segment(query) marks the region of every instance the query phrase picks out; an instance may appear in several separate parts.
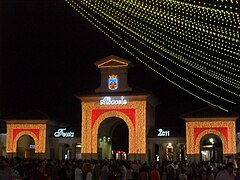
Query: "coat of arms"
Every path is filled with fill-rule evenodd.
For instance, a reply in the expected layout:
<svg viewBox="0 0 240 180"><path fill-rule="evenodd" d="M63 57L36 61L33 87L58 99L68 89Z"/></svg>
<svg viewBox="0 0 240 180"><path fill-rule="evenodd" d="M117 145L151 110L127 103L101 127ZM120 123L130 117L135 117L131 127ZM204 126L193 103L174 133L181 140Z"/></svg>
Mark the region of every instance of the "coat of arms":
<svg viewBox="0 0 240 180"><path fill-rule="evenodd" d="M116 90L118 87L118 76L116 75L109 75L108 82L108 88L111 90Z"/></svg>

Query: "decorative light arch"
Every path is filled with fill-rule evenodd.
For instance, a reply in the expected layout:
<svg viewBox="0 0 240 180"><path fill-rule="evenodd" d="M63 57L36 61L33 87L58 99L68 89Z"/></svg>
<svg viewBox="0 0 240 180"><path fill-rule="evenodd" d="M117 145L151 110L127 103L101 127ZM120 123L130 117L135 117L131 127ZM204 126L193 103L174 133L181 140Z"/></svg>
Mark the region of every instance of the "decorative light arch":
<svg viewBox="0 0 240 180"><path fill-rule="evenodd" d="M20 138L25 135L27 135L33 138L35 143L35 152L38 153L39 153L40 150L39 141L38 137L32 132L30 131L22 131L16 135L14 139L12 149L13 147L13 152L16 152L17 150L17 143Z"/></svg>
<svg viewBox="0 0 240 180"><path fill-rule="evenodd" d="M231 118L232 117L226 118L221 118L215 117L217 118L207 118L193 119L186 119L186 136L187 154L191 155L192 154L199 154L200 150L200 144L201 138L205 135L210 134L214 134L218 136L222 140L223 146L223 154L235 154L236 152L236 125L235 123L236 119L235 117Z"/></svg>
<svg viewBox="0 0 240 180"><path fill-rule="evenodd" d="M223 147L223 152L224 154L228 152L228 146L226 138L222 133L214 129L207 129L209 130L205 130L198 135L195 142L196 142L195 145L195 153L200 153L200 147L201 139L205 136L209 134L213 134L217 136L221 139Z"/></svg>
<svg viewBox="0 0 240 180"><path fill-rule="evenodd" d="M100 126L101 123L108 118L113 117L117 117L121 119L126 123L129 130L129 153L134 153L135 151L135 128L131 120L128 116L121 112L112 110L114 111L109 111L104 113L98 117L98 118L95 122L92 128L92 151L93 153L97 153L97 146L98 130Z"/></svg>
<svg viewBox="0 0 240 180"><path fill-rule="evenodd" d="M29 135L30 136L34 139L35 145L35 153L45 153L46 151L46 120L8 120L7 123L7 131L8 135L6 139L6 152L9 153L16 153L17 146L17 142L21 136L25 135Z"/></svg>
<svg viewBox="0 0 240 180"><path fill-rule="evenodd" d="M81 148L82 157L86 159L98 158L97 151L97 146L98 130L101 123L106 119L110 117L117 117L123 120L126 124L128 128L129 132L129 150L128 154L130 159L134 159L136 155L141 155L143 159L146 159L146 149L147 144L146 139L147 124L146 119L147 115L146 114L146 95L140 96L128 96L132 99L127 104L119 105L101 106L99 103L99 97L87 97L81 98L82 102L82 127L81 136L82 150Z"/></svg>

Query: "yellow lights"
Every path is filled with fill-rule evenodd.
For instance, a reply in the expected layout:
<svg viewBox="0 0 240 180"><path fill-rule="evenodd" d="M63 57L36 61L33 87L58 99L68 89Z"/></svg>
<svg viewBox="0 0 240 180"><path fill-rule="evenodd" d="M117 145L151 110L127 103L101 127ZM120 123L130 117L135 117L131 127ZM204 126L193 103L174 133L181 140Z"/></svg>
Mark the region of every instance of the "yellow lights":
<svg viewBox="0 0 240 180"><path fill-rule="evenodd" d="M94 142L97 142L98 132L99 127L101 123L105 120L110 117L117 117L121 119L127 124L129 131L129 153L133 153L134 151L135 140L134 127L130 119L124 114L120 112L116 111L112 110L114 111L107 112L100 116L94 125L92 129L92 153L97 153L97 143ZM105 140L103 136L103 141L107 141L107 139L105 136Z"/></svg>
<svg viewBox="0 0 240 180"><path fill-rule="evenodd" d="M110 68L108 67L116 68L129 66L127 65L129 64L115 59L111 59L107 61L98 65L98 68ZM114 62L114 65L109 65L109 63L113 64ZM116 65L117 64L119 65Z"/></svg>
<svg viewBox="0 0 240 180"><path fill-rule="evenodd" d="M195 142L194 141L195 145L194 152L198 154L199 154L200 150L200 145L201 139L205 136L209 134L214 134L216 135L221 139L223 147L223 153L228 154L229 150L228 147L230 146L228 145L229 139L225 139L227 138L220 132L214 129L208 129L209 127L211 128L218 127L217 125L213 126L211 122L207 127L206 125L206 129L200 133L197 137L196 136L193 138L196 138ZM223 126L223 128L228 128L225 126ZM196 126L195 128L197 128Z"/></svg>
<svg viewBox="0 0 240 180"><path fill-rule="evenodd" d="M9 120L7 123L7 130L8 134L6 142L6 152L9 153L16 153L17 149L17 143L20 137L27 135L31 136L34 140L35 144L35 153L45 153L46 149L46 124L38 123L32 123L26 124L27 120L22 122L26 122L24 123L20 123L20 121L16 122L17 121L10 122Z"/></svg>
<svg viewBox="0 0 240 180"><path fill-rule="evenodd" d="M91 1L83 0L66 0L74 9L120 47L147 67L167 80L197 98L209 104L227 111L224 107L228 103L235 104L236 99L231 95L240 97L239 91L240 87L240 64L239 66L240 52L239 27L240 21L239 10L237 1L223 1L206 2L187 0L178 1L174 0L166 0L162 1L114 0ZM212 97L211 101L202 94L206 93ZM190 75L194 79L189 79ZM210 88L214 86L215 89Z"/></svg>
<svg viewBox="0 0 240 180"><path fill-rule="evenodd" d="M223 153L226 154L235 154L236 152L236 130L235 119L231 118L211 118L205 119L207 118L200 118L202 119L197 119L189 121L186 121L186 136L187 154L199 154L200 152L200 145L201 141L206 135L213 134L217 136L221 139L223 146ZM209 141L213 144L214 143L214 139L210 137Z"/></svg>
<svg viewBox="0 0 240 180"><path fill-rule="evenodd" d="M100 138L99 137L99 142L103 142L101 141L106 142L110 142L111 140L111 138L109 137L102 136L104 137Z"/></svg>
<svg viewBox="0 0 240 180"><path fill-rule="evenodd" d="M146 140L147 136L146 129L146 101L136 100L135 102L134 100L125 105L121 106L121 109L116 105L112 105L109 111L109 107L99 105L98 101L88 102L82 101L82 131L81 142L82 148L81 150L82 154L97 154L98 141L107 141L105 142L111 141L111 137L98 137L99 128L102 122L107 119L111 117L115 117L119 118L125 122L128 128L129 136L129 154L146 154ZM130 119L130 117L120 110L125 109L127 111L136 111L132 117L134 119ZM93 111L97 112L104 111L101 115L98 116L95 120L93 119L94 115Z"/></svg>

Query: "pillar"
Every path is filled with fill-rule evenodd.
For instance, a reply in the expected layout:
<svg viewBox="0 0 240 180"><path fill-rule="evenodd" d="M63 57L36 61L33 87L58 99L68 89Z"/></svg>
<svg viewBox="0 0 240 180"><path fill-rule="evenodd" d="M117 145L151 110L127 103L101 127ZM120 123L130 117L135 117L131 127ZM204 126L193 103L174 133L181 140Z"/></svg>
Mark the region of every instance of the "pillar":
<svg viewBox="0 0 240 180"><path fill-rule="evenodd" d="M158 148L159 146L158 151L159 157L159 161L162 165L162 145L160 144L158 144Z"/></svg>
<svg viewBox="0 0 240 180"><path fill-rule="evenodd" d="M173 143L172 147L173 145L173 161L177 161L177 160L178 156L177 158L178 152L178 150L177 143Z"/></svg>

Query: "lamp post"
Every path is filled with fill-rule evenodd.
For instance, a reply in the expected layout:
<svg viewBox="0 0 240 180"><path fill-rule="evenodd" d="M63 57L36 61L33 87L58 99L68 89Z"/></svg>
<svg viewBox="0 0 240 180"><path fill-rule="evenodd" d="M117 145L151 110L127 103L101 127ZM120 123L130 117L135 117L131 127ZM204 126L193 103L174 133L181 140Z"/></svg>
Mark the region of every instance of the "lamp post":
<svg viewBox="0 0 240 180"><path fill-rule="evenodd" d="M212 152L213 150L212 157L213 161L215 162L215 151L214 138L210 138L209 141L211 142L212 146Z"/></svg>

